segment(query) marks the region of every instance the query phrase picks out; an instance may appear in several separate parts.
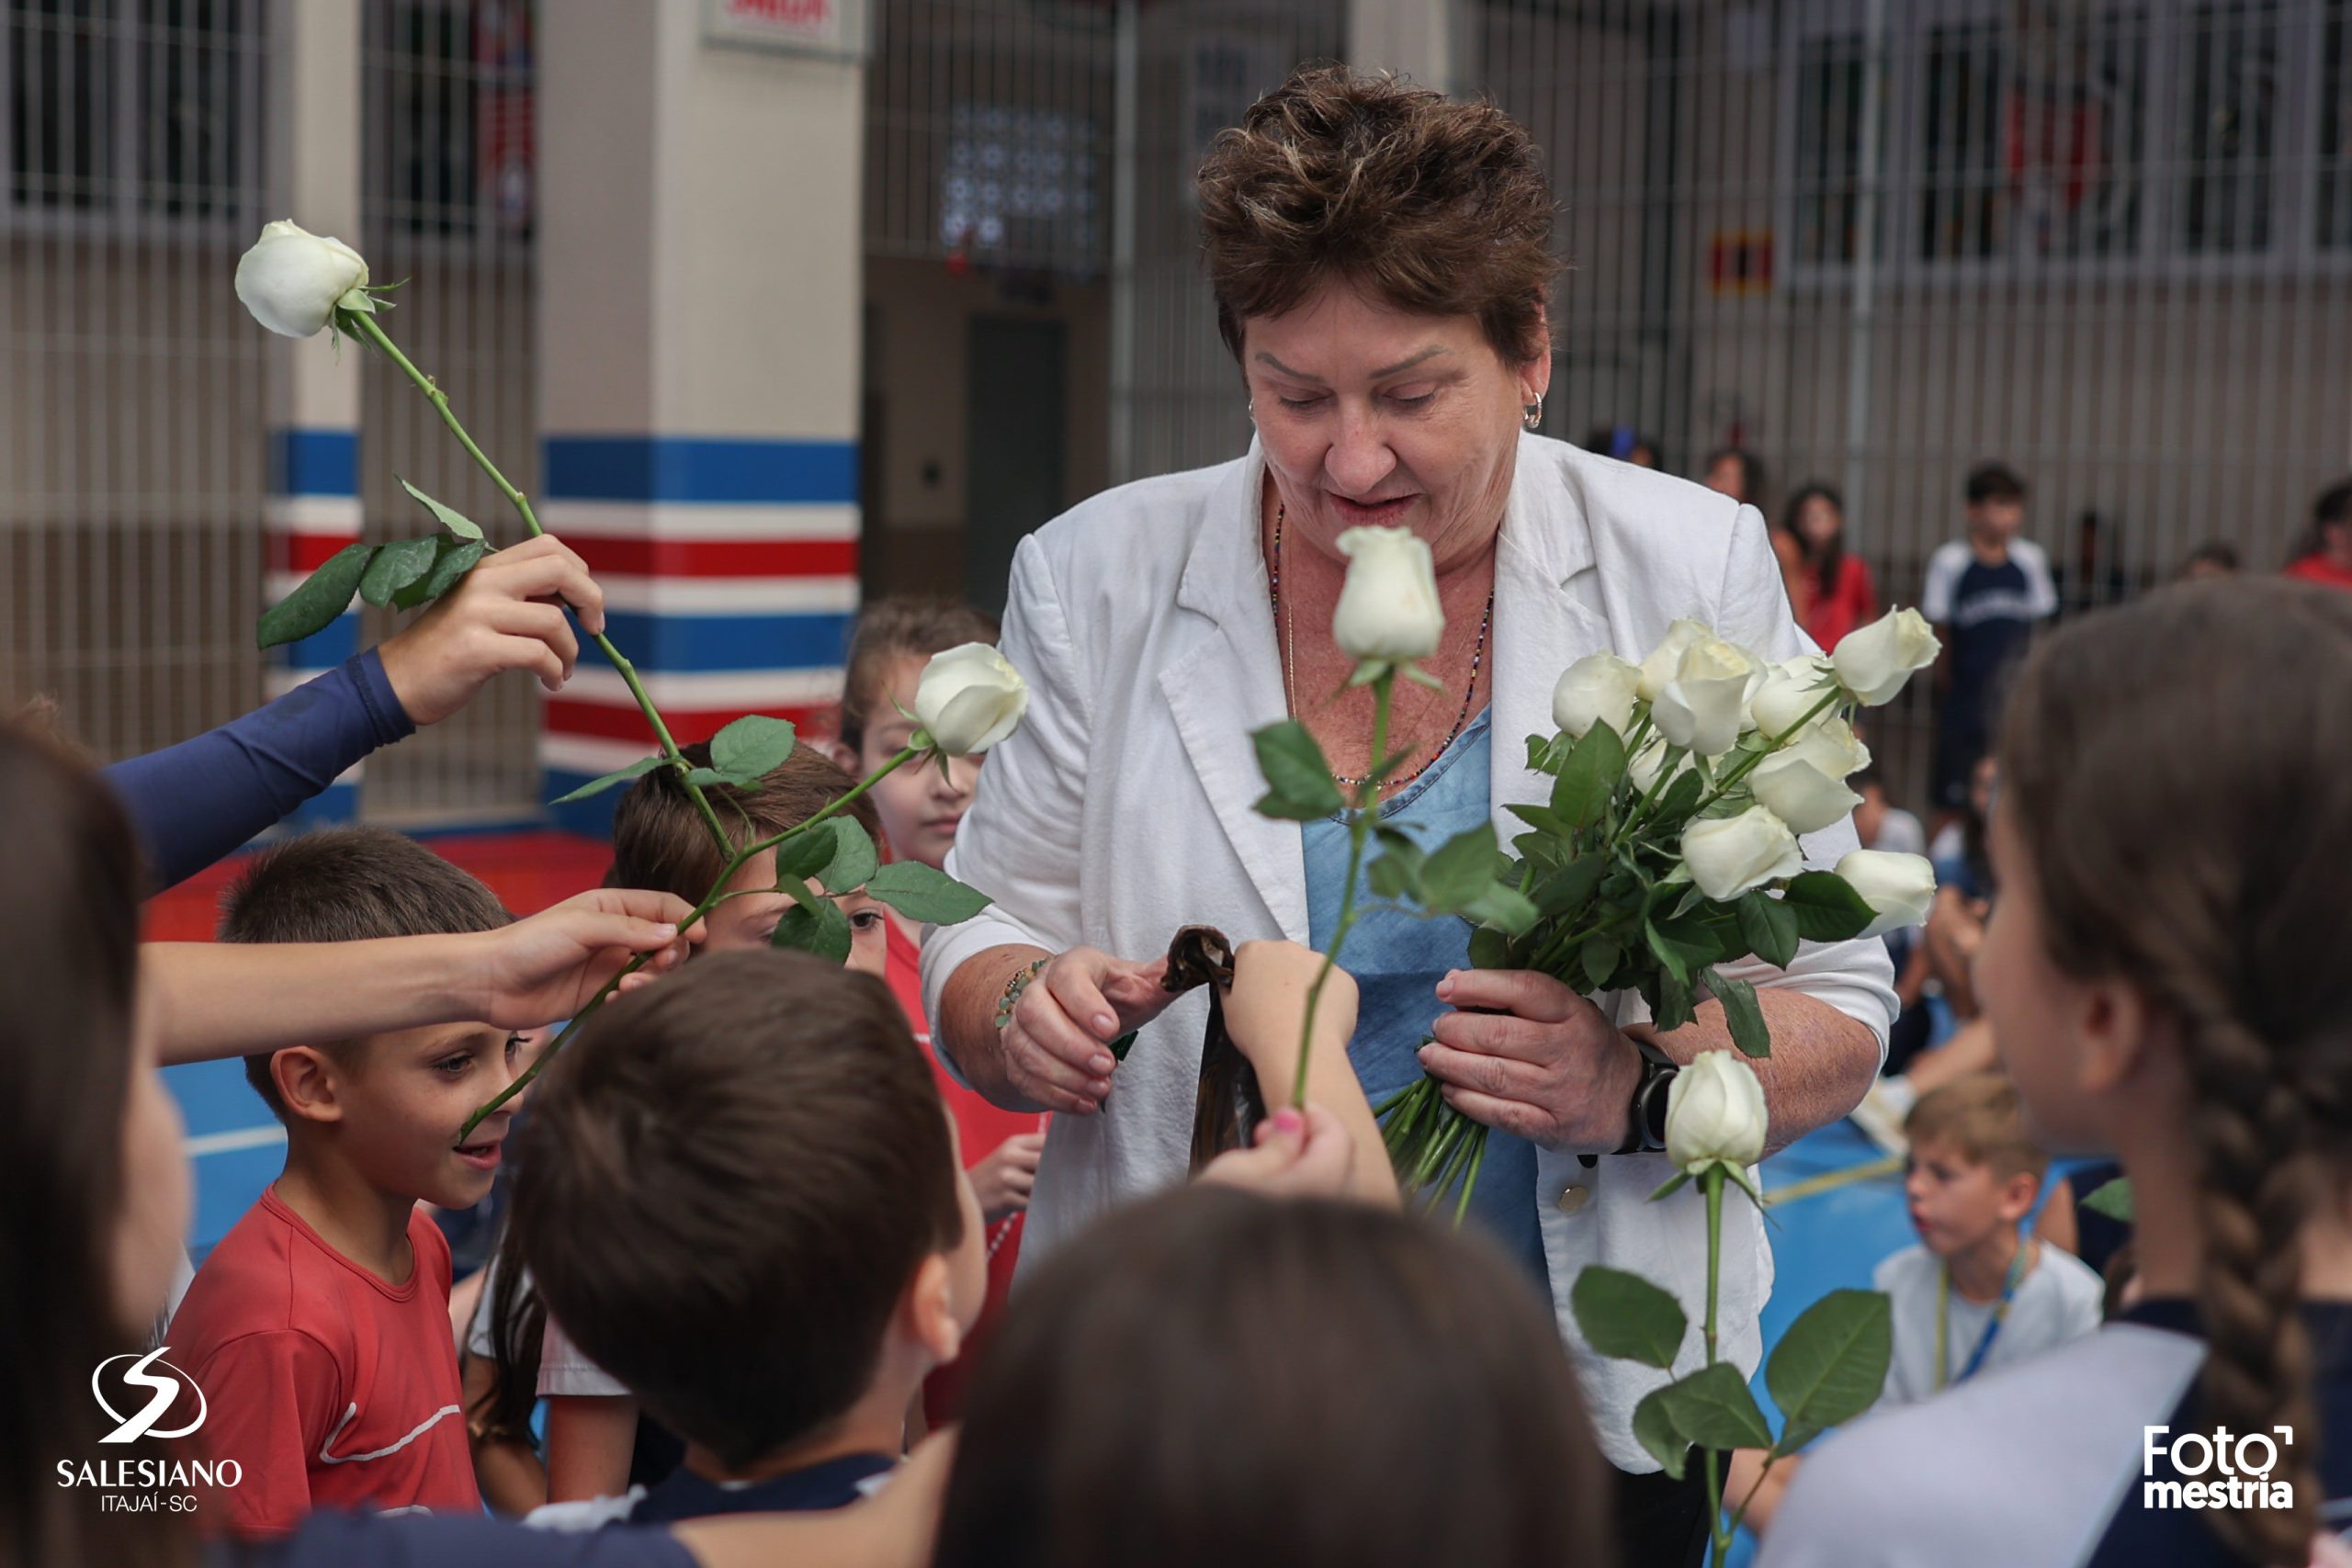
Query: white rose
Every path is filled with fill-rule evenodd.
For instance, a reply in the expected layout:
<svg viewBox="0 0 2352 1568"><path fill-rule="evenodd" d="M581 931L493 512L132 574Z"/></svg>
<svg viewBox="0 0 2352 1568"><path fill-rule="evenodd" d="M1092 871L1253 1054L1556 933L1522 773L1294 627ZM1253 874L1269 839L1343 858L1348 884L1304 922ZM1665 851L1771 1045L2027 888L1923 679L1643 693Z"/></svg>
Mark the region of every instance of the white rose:
<svg viewBox="0 0 2352 1568"><path fill-rule="evenodd" d="M1747 782L1756 800L1779 817L1792 831L1801 834L1818 831L1848 818L1861 800L1837 777L1829 776L1804 758L1782 750L1763 760L1749 775Z"/></svg>
<svg viewBox="0 0 2352 1568"><path fill-rule="evenodd" d="M1696 821L1684 830L1680 853L1694 883L1708 898L1721 903L1780 878L1795 875L1803 870L1803 858L1795 837L1785 823L1769 808L1758 805L1734 817Z"/></svg>
<svg viewBox="0 0 2352 1568"><path fill-rule="evenodd" d="M1872 706L1883 705L1898 694L1913 671L1931 666L1941 649L1928 622L1914 609L1894 610L1870 625L1853 631L1839 642L1831 659L1839 682L1860 704Z"/></svg>
<svg viewBox="0 0 2352 1568"><path fill-rule="evenodd" d="M1702 623L1690 620L1677 620L1671 624L1666 636L1640 664L1637 694L1641 700L1655 703L1677 672L1684 650L1695 641L1713 635L1711 628Z"/></svg>
<svg viewBox="0 0 2352 1568"><path fill-rule="evenodd" d="M1710 758L1731 751L1747 724L1747 699L1763 673L1758 662L1739 648L1708 633L1687 644L1674 673L1653 704L1652 716L1658 728L1670 741Z"/></svg>
<svg viewBox="0 0 2352 1568"><path fill-rule="evenodd" d="M1012 734L1025 712L1028 696L1025 682L1014 667L991 645L976 641L933 654L918 678L913 716L939 750L950 755L964 756L983 753Z"/></svg>
<svg viewBox="0 0 2352 1568"><path fill-rule="evenodd" d="M1822 773L1835 779L1844 779L1870 765L1871 754L1845 720L1830 713L1808 727L1774 755L1801 758Z"/></svg>
<svg viewBox="0 0 2352 1568"><path fill-rule="evenodd" d="M1668 1157L1677 1168L1694 1174L1719 1159L1739 1168L1753 1165L1762 1156L1770 1120L1763 1092L1755 1072L1732 1051L1704 1050L1680 1069L1668 1087L1665 1131Z"/></svg>
<svg viewBox="0 0 2352 1568"><path fill-rule="evenodd" d="M1580 739L1599 723L1606 723L1623 739L1631 726L1640 676L1637 665L1606 652L1590 655L1571 665L1555 683L1552 707L1555 727L1563 733Z"/></svg>
<svg viewBox="0 0 2352 1568"><path fill-rule="evenodd" d="M1925 924L1938 888L1932 866L1925 858L1906 853L1858 850L1845 855L1835 870L1878 915L1861 936L1882 936L1894 931Z"/></svg>
<svg viewBox="0 0 2352 1568"><path fill-rule="evenodd" d="M1750 704L1755 727L1768 738L1783 736L1801 725L1827 694L1831 674L1828 660L1812 655L1770 666Z"/></svg>
<svg viewBox="0 0 2352 1568"><path fill-rule="evenodd" d="M271 332L299 339L313 336L325 327L337 303L351 290L367 285L369 272L363 257L337 239L311 234L288 220L267 222L255 244L243 255L234 276L236 295L256 320Z"/></svg>
<svg viewBox="0 0 2352 1568"><path fill-rule="evenodd" d="M1627 774L1638 794L1647 796L1658 782L1669 747L1662 739L1653 738L1628 762ZM1668 780L1692 770L1695 765L1688 752L1676 752L1677 761Z"/></svg>
<svg viewBox="0 0 2352 1568"><path fill-rule="evenodd" d="M1340 535L1336 545L1351 559L1333 619L1333 637L1343 651L1358 660L1408 660L1428 657L1437 649L1444 625L1429 545L1405 528L1355 526Z"/></svg>

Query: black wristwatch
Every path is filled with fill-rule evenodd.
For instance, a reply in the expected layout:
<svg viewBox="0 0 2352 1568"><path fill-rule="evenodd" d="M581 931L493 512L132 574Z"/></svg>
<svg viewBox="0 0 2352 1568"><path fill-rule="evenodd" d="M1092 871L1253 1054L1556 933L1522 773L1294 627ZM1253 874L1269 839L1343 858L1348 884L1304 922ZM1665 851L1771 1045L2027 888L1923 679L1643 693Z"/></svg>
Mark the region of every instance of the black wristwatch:
<svg viewBox="0 0 2352 1568"><path fill-rule="evenodd" d="M1666 1148L1665 1132L1668 1089L1681 1068L1653 1043L1637 1038L1633 1041L1643 1056L1642 1073L1629 1102L1625 1141L1612 1153L1622 1155L1657 1152Z"/></svg>

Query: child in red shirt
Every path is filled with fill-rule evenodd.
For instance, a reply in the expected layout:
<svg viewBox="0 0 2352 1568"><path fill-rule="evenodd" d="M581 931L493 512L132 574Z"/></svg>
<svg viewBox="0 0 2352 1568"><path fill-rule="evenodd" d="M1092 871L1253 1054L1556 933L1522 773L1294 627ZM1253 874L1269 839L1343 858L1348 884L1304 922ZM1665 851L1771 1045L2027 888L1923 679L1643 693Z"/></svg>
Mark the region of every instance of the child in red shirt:
<svg viewBox="0 0 2352 1568"><path fill-rule="evenodd" d="M919 969L920 927L889 911L886 976L923 1046L941 1092L957 1126L969 1177L985 1217L989 1270L988 1305L959 1359L933 1372L924 1388L925 1413L934 1426L952 1420L1002 1314L1018 1254L1021 1225L1044 1146L1046 1117L1001 1110L956 1080L937 1055L924 1016ZM859 778L894 757L910 735L916 685L930 655L967 643L994 643L999 630L992 619L952 601L891 597L865 608L848 654L837 761ZM902 767L876 784L867 797L876 808L890 856L941 867L972 795L981 758L970 756L933 765Z"/></svg>
<svg viewBox="0 0 2352 1568"><path fill-rule="evenodd" d="M168 1341L209 1403L200 1438L215 1461L237 1461L243 1478L220 1495L231 1529L247 1536L282 1535L315 1508L472 1513L481 1509L449 1321L450 1258L446 1241L418 1202L469 1208L489 1194L511 1114L497 1113L459 1142L466 1119L510 1082L518 1067L519 1038L491 1025L460 1023L398 1031L247 1057L247 1077L288 1132L285 1172L205 1260L170 1326ZM223 899L222 941L254 942L322 942L494 930L511 919L486 886L412 840L378 829L341 829L297 838L260 856Z"/></svg>

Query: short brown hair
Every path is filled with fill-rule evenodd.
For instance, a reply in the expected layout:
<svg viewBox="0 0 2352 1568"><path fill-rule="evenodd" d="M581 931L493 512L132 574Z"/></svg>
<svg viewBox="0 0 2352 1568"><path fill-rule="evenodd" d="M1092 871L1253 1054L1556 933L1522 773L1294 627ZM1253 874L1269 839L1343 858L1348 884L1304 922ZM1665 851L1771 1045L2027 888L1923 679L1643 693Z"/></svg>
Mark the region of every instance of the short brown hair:
<svg viewBox="0 0 2352 1568"><path fill-rule="evenodd" d="M1912 1143L1931 1142L1949 1145L1973 1163L1988 1167L2000 1178L2030 1173L2038 1182L2048 1170L2048 1154L2028 1135L2019 1097L2013 1083L2004 1074L1973 1073L1923 1093L1904 1121L1905 1134Z"/></svg>
<svg viewBox="0 0 2352 1568"><path fill-rule="evenodd" d="M941 597L901 595L876 600L862 608L847 650L839 735L853 750L862 746L865 730L884 703L882 686L890 662L901 658L928 656L973 642L996 643L1001 630L996 619L961 602Z"/></svg>
<svg viewBox="0 0 2352 1568"><path fill-rule="evenodd" d="M848 1410L870 1386L888 1320L922 1261L959 1243L963 1225L949 1123L925 1057L885 984L799 952L713 953L658 985L614 999L548 1069L519 1134L511 1220L546 1308L592 1361L625 1384L657 1420L740 1468L819 1430Z"/></svg>
<svg viewBox="0 0 2352 1568"><path fill-rule="evenodd" d="M492 890L475 877L410 838L380 828L353 827L311 831L258 852L221 895L216 935L223 942L257 943L334 942L407 936L478 932L501 929L514 919ZM245 1078L282 1122L288 1115L270 1072L271 1052L244 1057Z"/></svg>
<svg viewBox="0 0 2352 1568"><path fill-rule="evenodd" d="M1545 354L1542 325L1548 290L1560 264L1551 251L1555 209L1540 152L1525 129L1488 101L1461 102L1387 75L1362 75L1340 65L1303 67L1218 136L1196 178L1204 251L1224 341L1239 360L1246 320L1283 313L1329 280L1350 280L1397 310L1430 316L1474 316L1504 362L1516 365Z"/></svg>
<svg viewBox="0 0 2352 1568"><path fill-rule="evenodd" d="M1498 1247L1393 1211L1193 1186L1121 1212L1044 1263L978 1370L944 1506L933 1568L1066 1568L1340 1563L1355 1568L1615 1562L1607 1527L1611 1487L1547 1301Z"/></svg>
<svg viewBox="0 0 2352 1568"><path fill-rule="evenodd" d="M694 905L708 894L727 864L673 768L660 768L639 778L621 799L613 822L613 861L605 880L607 886L670 892ZM805 743L798 743L786 760L751 788L707 785L704 789L736 847L793 829L847 793L856 782L832 760ZM879 823L866 797L861 797L847 812L872 836L879 837ZM682 747L682 754L693 767L711 765L707 742Z"/></svg>

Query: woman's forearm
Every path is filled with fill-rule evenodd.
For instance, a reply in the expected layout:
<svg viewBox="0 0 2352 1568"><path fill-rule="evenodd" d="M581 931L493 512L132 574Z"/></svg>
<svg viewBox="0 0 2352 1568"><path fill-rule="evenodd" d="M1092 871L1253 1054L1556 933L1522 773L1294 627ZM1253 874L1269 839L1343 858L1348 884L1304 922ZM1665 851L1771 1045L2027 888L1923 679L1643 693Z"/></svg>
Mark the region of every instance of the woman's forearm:
<svg viewBox="0 0 2352 1568"><path fill-rule="evenodd" d="M1000 1108L1023 1111L1044 1110L1012 1084L996 1015L1005 987L1016 972L1047 954L1045 949L1024 944L1006 944L983 950L963 963L951 975L942 991L938 1018L933 1021L934 1040L967 1082L982 1097Z"/></svg>
<svg viewBox="0 0 2352 1568"><path fill-rule="evenodd" d="M216 1059L401 1029L469 1020L481 1007L481 962L460 937L433 935L329 943L147 943L141 949L141 983L153 993L162 1031L160 1059L168 1064Z"/></svg>
<svg viewBox="0 0 2352 1568"><path fill-rule="evenodd" d="M1757 994L1772 1036L1770 1055L1748 1060L1764 1090L1769 1118L1767 1153L1778 1151L1805 1134L1843 1118L1858 1104L1877 1075L1882 1051L1872 1029L1818 998L1786 989L1764 989ZM1671 1032L1647 1034L1674 1061L1687 1063L1706 1049L1736 1049L1720 1003L1702 1003L1694 1021ZM1627 1033L1646 1032L1637 1026Z"/></svg>

